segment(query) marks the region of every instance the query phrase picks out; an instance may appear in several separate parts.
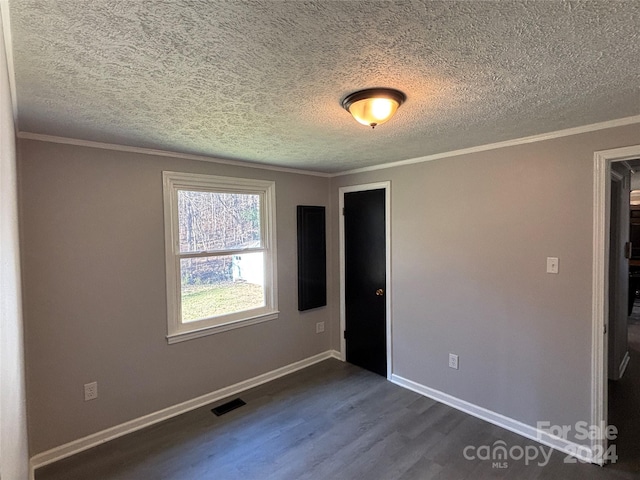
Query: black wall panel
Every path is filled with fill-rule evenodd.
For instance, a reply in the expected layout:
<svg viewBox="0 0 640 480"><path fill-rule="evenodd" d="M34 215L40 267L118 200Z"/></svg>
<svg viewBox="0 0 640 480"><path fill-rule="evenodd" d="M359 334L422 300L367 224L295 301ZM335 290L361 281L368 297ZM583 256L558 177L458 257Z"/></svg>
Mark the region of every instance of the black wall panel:
<svg viewBox="0 0 640 480"><path fill-rule="evenodd" d="M298 310L302 311L326 305L326 242L325 207L319 206L297 206L298 262Z"/></svg>

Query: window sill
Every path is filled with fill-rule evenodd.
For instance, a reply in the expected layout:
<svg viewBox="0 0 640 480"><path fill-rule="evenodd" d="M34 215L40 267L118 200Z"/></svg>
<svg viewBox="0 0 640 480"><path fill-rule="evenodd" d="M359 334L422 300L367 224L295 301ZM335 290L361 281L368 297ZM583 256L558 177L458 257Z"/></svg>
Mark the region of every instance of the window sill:
<svg viewBox="0 0 640 480"><path fill-rule="evenodd" d="M173 344L223 332L256 324L272 320L277 319L279 315L279 311L275 311L257 316L206 327L182 332L177 332L166 336L168 344Z"/></svg>

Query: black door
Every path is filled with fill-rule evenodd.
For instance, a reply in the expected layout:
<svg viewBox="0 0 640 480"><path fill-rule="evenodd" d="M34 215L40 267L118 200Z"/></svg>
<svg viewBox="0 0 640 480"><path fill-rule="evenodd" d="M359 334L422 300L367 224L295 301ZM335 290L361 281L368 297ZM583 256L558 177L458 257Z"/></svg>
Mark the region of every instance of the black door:
<svg viewBox="0 0 640 480"><path fill-rule="evenodd" d="M387 376L386 349L386 292L385 189L378 189L344 194L345 291L345 337L347 361L381 375Z"/></svg>

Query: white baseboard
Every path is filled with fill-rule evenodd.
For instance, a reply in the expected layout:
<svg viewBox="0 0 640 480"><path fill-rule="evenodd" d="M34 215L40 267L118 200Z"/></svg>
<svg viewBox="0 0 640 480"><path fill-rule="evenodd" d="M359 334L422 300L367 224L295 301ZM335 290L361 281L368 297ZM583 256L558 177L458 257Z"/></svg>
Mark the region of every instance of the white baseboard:
<svg viewBox="0 0 640 480"><path fill-rule="evenodd" d="M30 476L32 480L36 469L81 452L111 440L158 423L176 416L236 394L315 364L330 358L342 359L340 353L334 350L330 350L305 359L221 389L187 401L101 431L35 455L30 460L31 471Z"/></svg>
<svg viewBox="0 0 640 480"><path fill-rule="evenodd" d="M627 367L630 360L630 356L628 351L626 351L623 359L619 367L619 375L618 379L622 378L625 372Z"/></svg>
<svg viewBox="0 0 640 480"><path fill-rule="evenodd" d="M579 459L585 462L594 463L591 447L580 445L565 439L551 435L547 432L479 406L437 390L425 386L396 375L392 375L391 381L396 384L480 419L547 446Z"/></svg>

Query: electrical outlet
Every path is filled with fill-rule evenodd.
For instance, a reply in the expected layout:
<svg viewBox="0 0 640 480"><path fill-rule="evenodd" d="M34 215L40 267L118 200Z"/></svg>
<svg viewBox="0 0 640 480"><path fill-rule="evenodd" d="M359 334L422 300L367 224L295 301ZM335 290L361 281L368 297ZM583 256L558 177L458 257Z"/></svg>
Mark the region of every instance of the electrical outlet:
<svg viewBox="0 0 640 480"><path fill-rule="evenodd" d="M458 355L451 353L449 355L449 367L457 370L458 368L459 363L459 359Z"/></svg>
<svg viewBox="0 0 640 480"><path fill-rule="evenodd" d="M97 382L90 382L92 383L85 384L84 387L84 400L86 401L93 400L98 398L98 386Z"/></svg>
<svg viewBox="0 0 640 480"><path fill-rule="evenodd" d="M317 322L316 325L316 333L323 333L325 330L325 323L323 322Z"/></svg>

